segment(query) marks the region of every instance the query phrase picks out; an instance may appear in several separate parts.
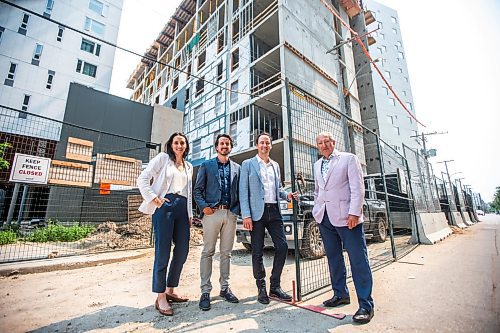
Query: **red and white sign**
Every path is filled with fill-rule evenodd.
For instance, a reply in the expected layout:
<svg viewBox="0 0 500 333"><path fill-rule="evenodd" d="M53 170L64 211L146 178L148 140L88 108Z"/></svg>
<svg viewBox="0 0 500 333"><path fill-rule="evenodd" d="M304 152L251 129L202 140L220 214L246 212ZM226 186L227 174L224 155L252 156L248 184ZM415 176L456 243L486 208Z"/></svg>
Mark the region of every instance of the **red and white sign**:
<svg viewBox="0 0 500 333"><path fill-rule="evenodd" d="M50 158L47 158L22 154L16 153L14 159L9 180L12 182L28 183L41 184L47 184L48 177L51 160Z"/></svg>

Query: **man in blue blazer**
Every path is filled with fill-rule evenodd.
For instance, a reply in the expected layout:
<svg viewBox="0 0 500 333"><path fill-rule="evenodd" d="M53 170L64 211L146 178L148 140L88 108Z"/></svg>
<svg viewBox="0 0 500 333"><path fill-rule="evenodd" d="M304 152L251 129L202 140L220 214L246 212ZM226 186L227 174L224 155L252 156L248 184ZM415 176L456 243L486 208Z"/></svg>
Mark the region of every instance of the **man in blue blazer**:
<svg viewBox="0 0 500 333"><path fill-rule="evenodd" d="M269 295L289 302L293 298L283 291L280 285L281 274L285 263L288 248L284 231L283 222L279 205L280 199L286 200L297 199L297 193L288 193L282 189L279 165L269 157L272 147L270 134L263 132L256 138L257 156L242 162L240 177L240 204L244 227L250 231L251 238L253 274L258 288L258 301L263 304L269 304L269 298L266 290L265 271L263 263L263 254L265 230L266 228L273 241L275 252L270 280L270 291Z"/></svg>
<svg viewBox="0 0 500 333"><path fill-rule="evenodd" d="M240 166L228 158L233 145L232 138L227 134L219 134L216 139L215 146L217 153L217 157L204 162L199 169L193 193L196 202L203 214L203 236L204 246L200 261L201 295L199 306L204 311L211 310L210 295L213 286L210 281L212 270L212 262L218 237L220 237L220 282L221 290L219 295L231 303L239 303L238 298L234 295L229 287L230 263L231 253L234 242L236 227L236 219L240 212L239 199L239 178Z"/></svg>

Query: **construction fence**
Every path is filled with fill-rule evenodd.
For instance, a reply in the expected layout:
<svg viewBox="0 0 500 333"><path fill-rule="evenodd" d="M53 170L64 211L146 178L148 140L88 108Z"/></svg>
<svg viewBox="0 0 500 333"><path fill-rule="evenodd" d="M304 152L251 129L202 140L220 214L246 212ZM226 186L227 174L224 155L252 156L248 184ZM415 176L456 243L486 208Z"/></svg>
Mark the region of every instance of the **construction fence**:
<svg viewBox="0 0 500 333"><path fill-rule="evenodd" d="M136 180L143 167L160 149L159 144L64 123L6 107L0 107L0 143L7 143L3 158L10 163L9 167L0 171L0 224L10 240L2 240L0 247L0 263L94 253L122 249L137 249L151 246L151 218L142 214L137 209L142 200L136 185Z"/></svg>
<svg viewBox="0 0 500 333"><path fill-rule="evenodd" d="M324 131L332 132L336 142L335 147L341 151L346 151L347 146L356 154L366 171L363 145L370 144L377 153L374 159L380 172L365 175L364 229L367 240L369 258L372 268L381 267L405 255L418 244L418 234L416 226L415 201L425 200L424 193L419 193L418 199L413 196L411 179L417 174L410 170L407 159L390 145L386 143L370 130L355 122L332 106L309 94L298 86L289 84L288 109L290 113L290 153L292 157L292 182L300 195L299 205L295 210L295 236L297 288L299 299L311 294L331 285L327 259L324 255L324 250L319 230L311 214L314 188L313 166L320 156L316 147L316 135ZM349 259L346 252L344 256L347 267L347 273L350 277Z"/></svg>

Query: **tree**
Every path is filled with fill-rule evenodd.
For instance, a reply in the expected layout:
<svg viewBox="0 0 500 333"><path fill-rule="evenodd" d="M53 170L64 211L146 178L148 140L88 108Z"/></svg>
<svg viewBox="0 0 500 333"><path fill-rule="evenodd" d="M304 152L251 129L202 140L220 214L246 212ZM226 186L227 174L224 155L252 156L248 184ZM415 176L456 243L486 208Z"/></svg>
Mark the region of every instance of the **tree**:
<svg viewBox="0 0 500 333"><path fill-rule="evenodd" d="M495 193L493 201L490 204L491 207L495 210L500 210L500 186L497 186L496 189L496 193Z"/></svg>
<svg viewBox="0 0 500 333"><path fill-rule="evenodd" d="M6 142L2 143L0 143L0 170L7 169L10 167L10 163L6 160L4 158L5 151L9 148L12 147L10 143Z"/></svg>

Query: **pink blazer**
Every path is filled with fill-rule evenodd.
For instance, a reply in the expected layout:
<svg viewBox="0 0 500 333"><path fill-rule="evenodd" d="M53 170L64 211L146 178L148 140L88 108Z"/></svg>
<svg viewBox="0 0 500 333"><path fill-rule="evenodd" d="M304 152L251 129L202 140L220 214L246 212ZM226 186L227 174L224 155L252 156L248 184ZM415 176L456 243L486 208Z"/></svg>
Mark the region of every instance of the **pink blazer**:
<svg viewBox="0 0 500 333"><path fill-rule="evenodd" d="M325 182L321 173L322 158L317 161L314 166L315 190L314 194L315 202L312 213L317 222L321 224L326 209L330 222L335 226L342 227L347 226L347 219L349 214L360 217L360 223L363 222L364 183L362 170L358 159L356 155L335 150L333 159L330 162L330 166Z"/></svg>

